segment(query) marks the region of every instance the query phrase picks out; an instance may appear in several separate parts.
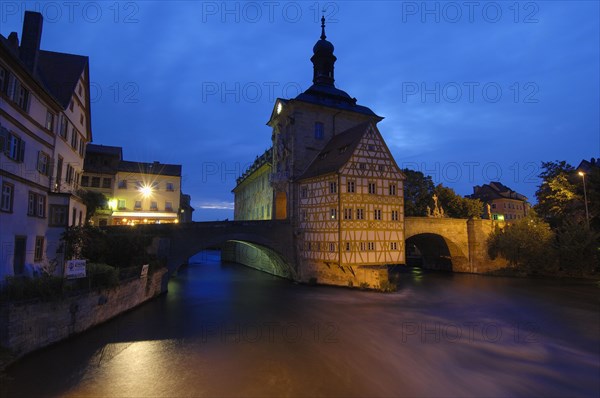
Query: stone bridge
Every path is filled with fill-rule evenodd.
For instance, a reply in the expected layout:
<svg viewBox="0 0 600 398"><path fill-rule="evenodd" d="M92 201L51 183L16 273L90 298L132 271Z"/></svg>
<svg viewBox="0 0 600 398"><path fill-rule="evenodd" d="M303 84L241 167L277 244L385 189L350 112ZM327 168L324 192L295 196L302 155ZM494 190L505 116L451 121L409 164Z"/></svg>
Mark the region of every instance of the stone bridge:
<svg viewBox="0 0 600 398"><path fill-rule="evenodd" d="M182 224L140 225L135 227L136 231L152 237L152 252L166 259L171 274L177 271L179 266L186 263L190 257L206 249L217 248L221 250L223 259L227 261L238 262L256 269L293 280L302 280L302 266L297 262L296 241L292 225L287 221L246 221L200 222ZM505 264L499 260L492 261L488 258L486 239L494 228L493 221L419 217L406 217L405 222L405 243L408 264L416 253L420 254L423 267L458 272L480 273L499 268ZM130 227L108 227L118 233L130 231Z"/></svg>
<svg viewBox="0 0 600 398"><path fill-rule="evenodd" d="M418 217L405 217L405 245L407 252L407 263L410 263L411 255L416 252L421 254L423 267L459 272L481 273L504 267L505 263L502 259L491 260L487 253L487 238L493 230L495 222L491 220Z"/></svg>
<svg viewBox="0 0 600 398"><path fill-rule="evenodd" d="M225 221L223 222L197 222L178 224L152 224L135 226L136 231L144 235L148 235L153 238L151 251L162 258L166 258L168 267L171 274L177 271L180 265L187 263L189 258L206 249L220 249L224 260L229 261L235 260L245 265L273 274L291 279L297 279L298 270L295 258L295 250L293 233L290 223L285 221ZM124 227L109 227L109 229L125 232L133 228L128 226Z"/></svg>

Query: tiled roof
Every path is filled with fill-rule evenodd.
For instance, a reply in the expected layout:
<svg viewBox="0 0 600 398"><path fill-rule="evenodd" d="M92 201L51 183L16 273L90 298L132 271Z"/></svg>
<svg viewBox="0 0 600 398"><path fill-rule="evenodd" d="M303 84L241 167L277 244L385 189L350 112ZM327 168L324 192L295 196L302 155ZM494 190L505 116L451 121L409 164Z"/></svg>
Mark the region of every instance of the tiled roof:
<svg viewBox="0 0 600 398"><path fill-rule="evenodd" d="M356 99L351 97L344 91L331 86L318 84L314 84L302 93L297 96L295 100L306 102L322 106L325 106L373 116L381 120L383 118L375 114L372 110L367 107L356 104Z"/></svg>
<svg viewBox="0 0 600 398"><path fill-rule="evenodd" d="M331 138L331 139L324 148L317 156L309 166L305 172L300 176L300 180L337 171L348 162L361 139L368 129L370 122L364 122L341 133Z"/></svg>
<svg viewBox="0 0 600 398"><path fill-rule="evenodd" d="M176 176L180 177L181 175L182 165L167 164L163 164L159 162L148 163L128 161L119 161L118 171L122 172L126 172L146 174L162 175L171 176Z"/></svg>
<svg viewBox="0 0 600 398"><path fill-rule="evenodd" d="M40 50L38 57L38 61L37 76L44 84L65 110L68 107L72 96L76 88L77 84L89 61L88 57L84 56Z"/></svg>

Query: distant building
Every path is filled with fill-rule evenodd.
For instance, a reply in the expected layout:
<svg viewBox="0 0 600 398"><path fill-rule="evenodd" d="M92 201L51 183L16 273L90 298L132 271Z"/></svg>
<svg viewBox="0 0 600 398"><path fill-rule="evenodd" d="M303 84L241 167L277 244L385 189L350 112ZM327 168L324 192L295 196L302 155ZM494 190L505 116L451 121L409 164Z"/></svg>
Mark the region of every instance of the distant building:
<svg viewBox="0 0 600 398"><path fill-rule="evenodd" d="M179 223L188 223L193 221L193 213L195 210L191 205L191 196L187 194L182 193L180 201L179 218Z"/></svg>
<svg viewBox="0 0 600 398"><path fill-rule="evenodd" d="M237 179L237 184L233 191L235 195L234 220L270 220L272 217L271 213L273 206L273 191L270 183L270 179L272 171L272 149L269 149L254 161L250 167L241 177Z"/></svg>
<svg viewBox="0 0 600 398"><path fill-rule="evenodd" d="M586 174L588 174L594 170L595 169L599 169L600 167L600 158L591 158L589 161L584 159L580 163L577 167L576 169L578 172L582 172Z"/></svg>
<svg viewBox="0 0 600 398"><path fill-rule="evenodd" d="M189 204L190 200L189 195L183 195L181 191L181 165L165 164L158 162L148 163L127 161L122 159L122 148L118 147L89 144L87 150L82 185L85 189L101 193L106 197L106 206L102 209L98 210L92 219L92 223L99 226L110 225L133 225L143 223L178 223L182 218L186 221L191 221L193 209ZM185 201L182 208L181 196L185 196ZM182 216L182 211L188 215Z"/></svg>
<svg viewBox="0 0 600 398"><path fill-rule="evenodd" d="M530 207L527 197L514 191L508 187L499 182L491 182L482 186L476 186L473 188L474 192L472 195L466 196L472 199L480 199L484 204L484 213L483 218L489 218L485 209L489 204L490 208L491 218L495 220L510 222L526 217Z"/></svg>
<svg viewBox="0 0 600 398"><path fill-rule="evenodd" d="M299 251L311 275L325 283L352 278L361 266L373 266L404 263L403 176L376 125L383 119L367 107L357 104L357 100L334 86L334 47L326 38L323 18L321 36L313 48L313 85L295 98L276 100L268 124L272 129L270 149L257 159L247 172L239 178L235 189L235 220L287 220L295 226ZM374 267L359 272L376 272Z"/></svg>
<svg viewBox="0 0 600 398"><path fill-rule="evenodd" d="M2 245L0 264L0 282L5 276L22 274L41 267L61 272L63 261L60 245L60 237L66 226L83 224L87 209L78 195L86 144L92 140L88 57L40 50L43 21L41 13L25 11L21 44L15 31L6 38L0 35L0 183L1 189L0 212L0 241Z"/></svg>

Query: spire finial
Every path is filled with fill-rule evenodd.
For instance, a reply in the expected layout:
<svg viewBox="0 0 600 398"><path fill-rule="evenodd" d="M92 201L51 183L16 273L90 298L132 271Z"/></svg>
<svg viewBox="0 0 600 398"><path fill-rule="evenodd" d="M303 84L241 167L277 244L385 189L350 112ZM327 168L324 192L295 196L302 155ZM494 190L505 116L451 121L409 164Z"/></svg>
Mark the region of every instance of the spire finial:
<svg viewBox="0 0 600 398"><path fill-rule="evenodd" d="M322 32L320 38L321 40L325 40L326 39L325 30L325 19L324 14L321 19L321 24Z"/></svg>

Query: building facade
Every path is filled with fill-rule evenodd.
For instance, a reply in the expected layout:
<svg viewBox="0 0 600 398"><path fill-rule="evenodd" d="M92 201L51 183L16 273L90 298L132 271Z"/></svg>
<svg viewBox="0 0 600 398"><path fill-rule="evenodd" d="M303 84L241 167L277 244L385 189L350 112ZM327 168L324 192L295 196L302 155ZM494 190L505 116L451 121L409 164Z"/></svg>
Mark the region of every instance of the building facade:
<svg viewBox="0 0 600 398"><path fill-rule="evenodd" d="M234 214L234 219L239 220L270 220L273 206L273 192L270 183L270 179L272 172L272 150L268 149L264 154L257 158L254 162L241 177L237 179L237 184L233 191L235 199Z"/></svg>
<svg viewBox="0 0 600 398"><path fill-rule="evenodd" d="M313 48L313 85L293 99L277 98L268 123L272 130L269 160L252 168L240 178L235 190L235 219L261 219L288 220L295 228L301 260L307 273L301 279L318 279L323 283L342 284L360 282L361 278L357 278L359 268L404 263L403 176L377 127L377 123L383 119L368 108L357 104L357 100L334 86L334 47L326 38L323 17L321 36ZM263 203L272 207L270 217L261 211L256 218L257 206ZM270 185L264 187L264 176L270 170Z"/></svg>
<svg viewBox="0 0 600 398"><path fill-rule="evenodd" d="M60 237L66 226L82 224L85 219L86 208L78 194L86 144L91 141L91 109L89 97L89 68L88 57L40 50L43 20L42 14L27 11L25 15L20 45L17 33L12 32L7 39L0 35L0 184L2 191L0 206L0 239L2 246L0 261L0 281L7 276L25 274L40 268L60 273L63 259L61 254Z"/></svg>
<svg viewBox="0 0 600 398"><path fill-rule="evenodd" d="M183 195L181 191L181 165L165 164L156 161L152 163L126 161L122 159L122 147L88 144L84 172L81 182L82 187L87 190L100 193L106 198L106 204L102 209L98 209L91 219L92 224L101 226L112 225L131 225L153 223L177 223L181 221L190 222L194 209L190 206L190 195Z"/></svg>
<svg viewBox="0 0 600 398"><path fill-rule="evenodd" d="M484 203L484 207L489 206L489 215L485 212L482 218L490 218L499 221L504 221L508 223L521 219L527 216L530 206L525 196L516 192L499 182L491 182L482 186L477 186L473 187L474 193L468 197L474 199L479 199Z"/></svg>

